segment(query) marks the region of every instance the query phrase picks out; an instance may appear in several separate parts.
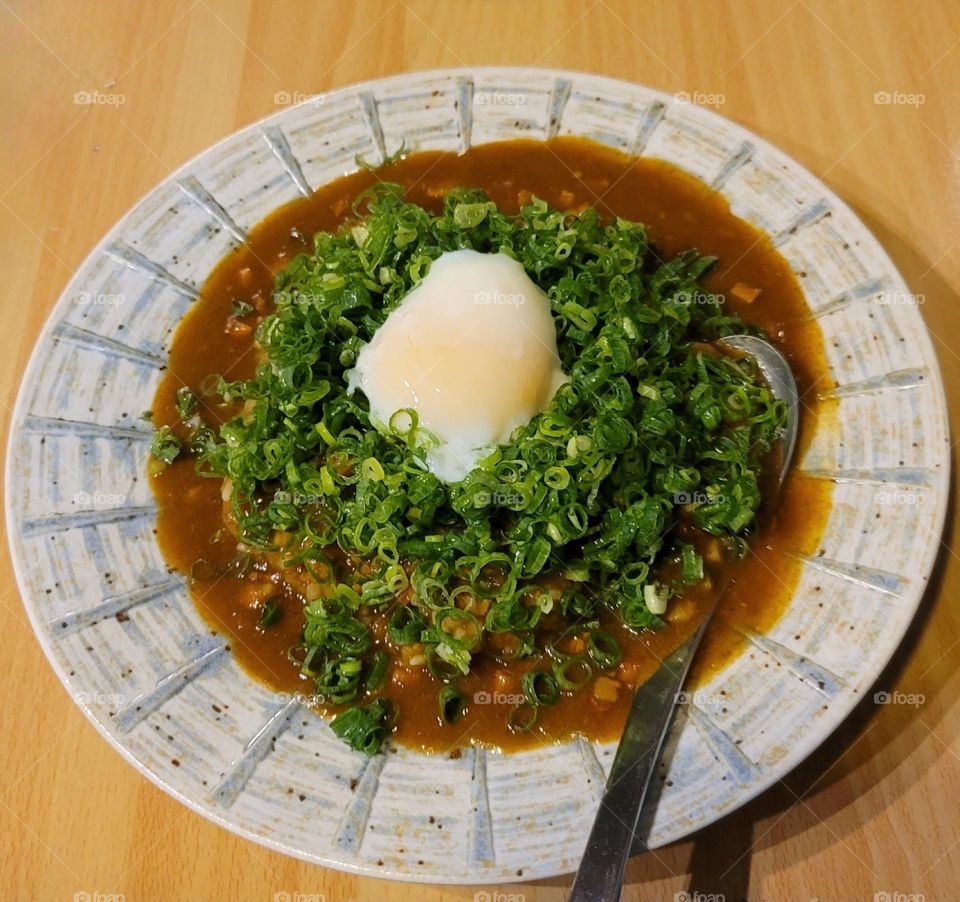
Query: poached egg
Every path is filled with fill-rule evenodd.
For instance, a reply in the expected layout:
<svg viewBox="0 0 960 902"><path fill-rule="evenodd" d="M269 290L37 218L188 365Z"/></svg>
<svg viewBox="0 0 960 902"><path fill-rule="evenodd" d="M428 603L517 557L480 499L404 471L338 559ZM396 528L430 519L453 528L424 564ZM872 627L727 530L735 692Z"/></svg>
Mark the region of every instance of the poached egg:
<svg viewBox="0 0 960 902"><path fill-rule="evenodd" d="M567 380L558 356L555 327L547 295L531 280L520 263L505 254L461 250L444 253L432 263L427 276L401 301L358 354L355 367L346 375L351 389L359 388L368 398L372 422L383 430L399 410L412 409L431 438L426 443L430 471L445 483L461 481L498 444L507 443L513 430L547 408L558 387Z"/></svg>

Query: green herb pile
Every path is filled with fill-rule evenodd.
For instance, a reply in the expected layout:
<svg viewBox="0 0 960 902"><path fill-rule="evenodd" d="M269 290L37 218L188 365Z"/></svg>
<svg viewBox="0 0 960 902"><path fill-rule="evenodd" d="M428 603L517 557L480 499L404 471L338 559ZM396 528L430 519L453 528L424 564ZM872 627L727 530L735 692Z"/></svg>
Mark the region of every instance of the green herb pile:
<svg viewBox="0 0 960 902"><path fill-rule="evenodd" d="M213 432L201 427L190 442L200 473L233 480L232 506L245 544L271 550L280 531L289 564L301 564L331 585L304 609L305 625L298 659L325 701L349 704L374 697L387 665L362 618L365 610L390 611L388 637L396 645L421 643L438 684L441 717L454 720L464 708L455 686L494 634L510 634L510 656L552 662L529 673L524 685L529 711L515 722L520 730L533 725L537 708L586 683L592 670L614 667L620 655L609 633L592 633L589 653L572 660L542 647L537 621L553 610L581 628L596 627L600 607L611 609L632 629L658 628L669 596L702 577L703 563L691 545L675 540L672 531L681 506L703 532L722 537L740 537L752 528L760 499L760 465L783 425L783 411L748 360L712 353L703 344L748 328L698 283L714 261L691 250L662 263L639 223L601 221L594 211L566 215L535 199L517 215L505 215L479 190L452 189L439 216L404 200L401 187L379 184L357 199L353 217L338 234L318 233L313 253L300 255L276 278L276 310L257 329L266 358L250 381L218 384L217 392L228 400L247 400L246 413ZM345 377L360 350L441 253L463 248L513 255L550 297L564 371L571 377L548 406L457 484L443 484L427 470L415 412L402 412L384 432L372 427L365 397L349 394ZM339 715L333 728L355 747L374 753L383 740L386 706L379 698ZM372 563L369 572L340 580L326 553L332 545ZM547 577L569 580L560 599L539 585ZM175 437L158 434L159 451L169 461ZM491 601L482 619L470 611L469 598Z"/></svg>

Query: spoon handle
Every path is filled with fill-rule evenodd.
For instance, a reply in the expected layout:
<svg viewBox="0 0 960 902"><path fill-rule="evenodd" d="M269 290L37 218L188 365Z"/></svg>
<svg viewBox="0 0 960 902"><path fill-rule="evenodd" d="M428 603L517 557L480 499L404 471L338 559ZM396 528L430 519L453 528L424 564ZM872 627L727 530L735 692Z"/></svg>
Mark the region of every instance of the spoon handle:
<svg viewBox="0 0 960 902"><path fill-rule="evenodd" d="M729 583L719 590L709 612L693 636L664 660L652 678L637 688L626 724L572 890L569 902L617 902L620 897L626 861L630 853L636 829L663 743L675 714L678 696L695 652ZM774 346L756 336L734 335L723 339L723 344L755 358L773 394L786 405L787 413L783 436L783 448L778 465L780 485L790 465L797 438L799 401L796 384L788 362Z"/></svg>
<svg viewBox="0 0 960 902"><path fill-rule="evenodd" d="M652 677L636 689L626 724L568 902L616 902L620 898L626 861L630 853L638 820L663 744L676 709L676 701L696 649L710 619L709 614L693 636L665 659Z"/></svg>

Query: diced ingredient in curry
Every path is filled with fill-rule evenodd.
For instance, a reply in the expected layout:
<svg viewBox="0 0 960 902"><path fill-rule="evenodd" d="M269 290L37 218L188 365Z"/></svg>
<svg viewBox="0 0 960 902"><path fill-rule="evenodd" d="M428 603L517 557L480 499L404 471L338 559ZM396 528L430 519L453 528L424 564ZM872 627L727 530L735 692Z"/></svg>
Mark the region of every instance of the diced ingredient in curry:
<svg viewBox="0 0 960 902"><path fill-rule="evenodd" d="M751 304L760 296L761 289L750 286L743 282L737 282L730 290L730 294L744 303Z"/></svg>

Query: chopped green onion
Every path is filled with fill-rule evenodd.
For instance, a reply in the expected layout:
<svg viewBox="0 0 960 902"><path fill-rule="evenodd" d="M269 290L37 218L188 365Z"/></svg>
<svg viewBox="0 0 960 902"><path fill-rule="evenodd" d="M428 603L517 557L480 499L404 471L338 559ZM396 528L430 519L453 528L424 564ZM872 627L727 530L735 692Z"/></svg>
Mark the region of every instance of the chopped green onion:
<svg viewBox="0 0 960 902"><path fill-rule="evenodd" d="M412 605L398 605L391 614L388 620L387 631L390 640L400 645L410 645L420 641L422 633L426 627L426 623L416 608Z"/></svg>
<svg viewBox="0 0 960 902"><path fill-rule="evenodd" d="M368 705L350 708L337 715L331 723L331 728L336 736L358 751L371 755L379 752L386 735L385 723L388 710L385 700L377 699Z"/></svg>
<svg viewBox="0 0 960 902"><path fill-rule="evenodd" d="M386 678L389 663L389 659L386 653L379 649L375 654L365 681L364 687L366 691L371 692L376 690L382 686Z"/></svg>
<svg viewBox="0 0 960 902"><path fill-rule="evenodd" d="M567 690L577 690L586 685L592 677L592 670L588 658L583 655L562 656L554 665L553 670L556 681L560 688Z"/></svg>
<svg viewBox="0 0 960 902"><path fill-rule="evenodd" d="M617 666L621 659L621 653L618 642L610 633L600 630L592 630L588 637L588 652L591 658L603 669L609 669Z"/></svg>
<svg viewBox="0 0 960 902"><path fill-rule="evenodd" d="M171 464L180 454L182 447L180 440L173 434L169 426L162 426L155 431L151 445L151 455L164 466Z"/></svg>
<svg viewBox="0 0 960 902"><path fill-rule="evenodd" d="M703 559L696 551L692 545L686 544L681 544L681 560L682 570L681 579L684 584L693 584L698 582L703 579Z"/></svg>
<svg viewBox="0 0 960 902"><path fill-rule="evenodd" d="M283 609L276 599L269 599L263 606L258 622L258 626L262 629L268 628L276 624L281 618L283 614Z"/></svg>
<svg viewBox="0 0 960 902"><path fill-rule="evenodd" d="M183 420L187 420L197 411L198 403L196 396L189 387L182 387L176 390L176 405L179 416Z"/></svg>
<svg viewBox="0 0 960 902"><path fill-rule="evenodd" d="M476 647L481 637L482 628L476 617L467 611L454 607L446 607L438 610L434 613L435 630L439 641L452 646L465 649L469 651Z"/></svg>
<svg viewBox="0 0 960 902"><path fill-rule="evenodd" d="M462 676L463 672L462 668L456 664L447 661L439 654L437 646L431 646L427 645L424 652L426 665L431 674L437 679L443 682L449 682Z"/></svg>
<svg viewBox="0 0 960 902"><path fill-rule="evenodd" d="M362 668L362 661L355 657L345 657L328 660L323 669L316 678L317 695L320 699L333 704L341 704L354 700L359 693Z"/></svg>
<svg viewBox="0 0 960 902"><path fill-rule="evenodd" d="M643 597L647 608L651 614L661 615L666 612L669 595L669 590L658 584L648 584L643 587Z"/></svg>
<svg viewBox="0 0 960 902"><path fill-rule="evenodd" d="M513 708L508 715L508 727L512 732L519 733L529 732L536 724L539 718L539 705L532 704L528 701L524 701Z"/></svg>
<svg viewBox="0 0 960 902"><path fill-rule="evenodd" d="M526 672L521 679L521 685L528 702L533 705L547 704L552 706L560 699L560 692L556 678L550 672L539 670Z"/></svg>
<svg viewBox="0 0 960 902"><path fill-rule="evenodd" d="M386 616L386 639L396 646L423 643L427 669L446 684L470 672L476 654L503 660L534 659L523 688L528 701L511 714L511 729L530 730L552 696L584 687L596 669L615 667L622 653L612 635L596 630L600 609L614 613L630 629L659 629L671 595L703 579L703 561L692 546L674 540L677 516L732 549L742 549L759 510L763 459L778 439L786 415L751 360L703 352L704 344L749 329L700 284L714 261L691 250L663 262L639 223L603 219L592 209L573 216L534 199L516 214L504 213L482 190L450 189L437 215L405 199L402 186L378 182L355 199L352 220L340 232L318 232L309 252L298 255L275 277L275 311L260 320L255 338L266 359L249 378L231 382L212 374L198 383L203 406L186 386L176 393L179 437L164 425L153 434L151 473L185 454L194 458L198 472L231 481L229 507L239 540L255 554L278 553L283 565L300 567L324 588L323 597L305 604L303 637L291 656L325 699L348 701L382 684L386 666L368 625L371 614ZM437 444L413 409L397 410L383 423L371 415L369 400L350 383L359 353L444 250L456 248L505 253L516 259L548 296L557 330L557 349L567 378L545 410L518 426L458 483L444 483L430 472L428 453ZM537 668L557 622L589 631L587 654L555 659L551 673ZM383 713L351 715L371 730L350 742L380 748ZM215 428L200 421L201 408L234 409L242 411ZM236 299L233 316L251 316L253 304Z"/></svg>
<svg viewBox="0 0 960 902"><path fill-rule="evenodd" d="M440 689L438 696L439 709L441 718L445 723L450 724L458 720L463 713L466 705L465 701L461 694L451 686L447 685Z"/></svg>

